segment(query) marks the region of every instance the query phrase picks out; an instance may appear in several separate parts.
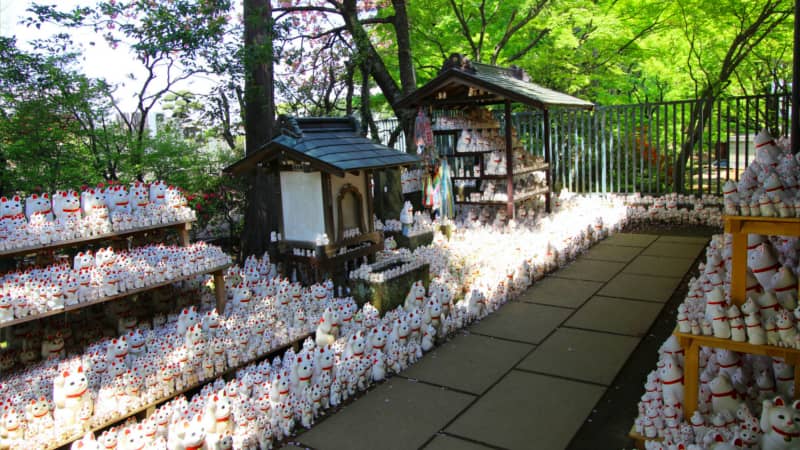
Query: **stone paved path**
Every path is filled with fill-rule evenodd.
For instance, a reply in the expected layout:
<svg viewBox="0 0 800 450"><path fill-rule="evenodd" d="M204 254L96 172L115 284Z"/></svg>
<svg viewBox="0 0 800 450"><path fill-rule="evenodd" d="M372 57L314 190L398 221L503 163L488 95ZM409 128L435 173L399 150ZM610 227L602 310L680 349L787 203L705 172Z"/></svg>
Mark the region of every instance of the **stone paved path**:
<svg viewBox="0 0 800 450"><path fill-rule="evenodd" d="M425 356L419 363L372 390L353 403L293 439L299 446L322 450L425 449L566 449L608 389L615 389L614 380L707 243L708 238L639 234L617 234L595 246L568 266L538 282L512 302ZM574 442L570 448L620 448L617 443ZM628 428L608 431L623 437Z"/></svg>

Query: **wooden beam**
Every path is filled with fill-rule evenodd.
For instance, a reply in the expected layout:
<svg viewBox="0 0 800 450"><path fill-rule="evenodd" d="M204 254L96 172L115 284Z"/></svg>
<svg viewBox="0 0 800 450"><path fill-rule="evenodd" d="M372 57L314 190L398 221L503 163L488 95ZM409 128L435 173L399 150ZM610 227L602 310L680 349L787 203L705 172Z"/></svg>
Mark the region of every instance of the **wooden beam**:
<svg viewBox="0 0 800 450"><path fill-rule="evenodd" d="M373 179L373 171L364 171L364 180L367 199L367 222L366 226L368 232L374 232L373 205L373 192L370 181Z"/></svg>
<svg viewBox="0 0 800 450"><path fill-rule="evenodd" d="M545 196L546 206L546 212L551 213L552 176L551 172L552 168L552 164L550 164L550 123L549 112L548 108L543 110L544 128L544 133L543 137L544 141L544 153L545 163L548 164L548 168L546 172L546 178L547 192Z"/></svg>
<svg viewBox="0 0 800 450"><path fill-rule="evenodd" d="M505 126L506 165L507 211L508 220L514 218L514 195L513 172L513 157L512 126L511 122L512 118L511 101L507 99L504 106Z"/></svg>

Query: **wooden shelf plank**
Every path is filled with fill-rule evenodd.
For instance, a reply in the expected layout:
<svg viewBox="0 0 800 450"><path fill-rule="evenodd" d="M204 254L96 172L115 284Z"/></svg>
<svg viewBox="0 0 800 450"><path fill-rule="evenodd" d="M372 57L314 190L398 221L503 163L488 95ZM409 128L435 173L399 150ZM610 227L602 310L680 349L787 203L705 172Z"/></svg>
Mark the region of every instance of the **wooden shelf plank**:
<svg viewBox="0 0 800 450"><path fill-rule="evenodd" d="M792 348L779 347L770 345L753 345L748 342L739 342L728 339L717 338L712 336L696 335L675 331L674 334L683 348L687 347L691 341L695 341L701 346L711 347L731 350L736 352L767 356L785 359L790 365L794 365L794 362L800 360L800 350Z"/></svg>
<svg viewBox="0 0 800 450"><path fill-rule="evenodd" d="M541 165L523 168L519 170L514 170L512 176L516 177L517 176L526 175L534 172L546 170L550 167L546 163ZM499 175L487 174L480 177L476 177L482 179L487 179L504 180L508 178L508 175Z"/></svg>
<svg viewBox="0 0 800 450"><path fill-rule="evenodd" d="M63 308L21 318L1 323L0 324L0 329L26 322L81 309L89 306L102 303L121 298L130 296L151 290L200 275L205 274L221 274L232 264L224 264L210 269L194 273L187 276L183 276L168 280L141 288L131 290L112 296L104 297L94 300L80 303ZM220 295L218 290L217 295Z"/></svg>
<svg viewBox="0 0 800 450"><path fill-rule="evenodd" d="M731 291L731 301L735 304L741 306L746 299L746 288L745 284L747 267L746 234L783 235L800 236L800 218L786 218L751 216L727 216L723 216L725 233L732 233L732 246Z"/></svg>
<svg viewBox="0 0 800 450"><path fill-rule="evenodd" d="M505 205L509 202L506 200L482 200L480 201L455 201L456 204L475 205ZM544 188L536 191L531 192L523 194L519 196L515 196L513 200L514 203L521 202L527 200L536 196L546 194L548 189Z"/></svg>
<svg viewBox="0 0 800 450"><path fill-rule="evenodd" d="M0 251L0 258L5 258L14 256L23 255L81 245L117 238L122 238L161 229L168 229L172 228L176 229L180 232L188 232L191 228L192 221L181 221L165 224L161 224L148 227L116 232L106 233L93 236L54 242L47 244L24 247Z"/></svg>
<svg viewBox="0 0 800 450"><path fill-rule="evenodd" d="M786 363L795 367L795 375L794 379L795 389L795 398L800 397L800 350L792 348L779 347L770 345L753 345L747 342L739 342L728 339L717 338L712 336L694 335L680 332L676 330L672 333L676 336L680 345L685 350L684 373L684 397L683 404L685 417L691 417L698 405L699 361L699 351L701 346L726 349L742 353L761 355L784 359Z"/></svg>
<svg viewBox="0 0 800 450"><path fill-rule="evenodd" d="M726 233L762 234L767 235L783 235L800 236L800 218L785 218L771 217L749 216L723 216Z"/></svg>

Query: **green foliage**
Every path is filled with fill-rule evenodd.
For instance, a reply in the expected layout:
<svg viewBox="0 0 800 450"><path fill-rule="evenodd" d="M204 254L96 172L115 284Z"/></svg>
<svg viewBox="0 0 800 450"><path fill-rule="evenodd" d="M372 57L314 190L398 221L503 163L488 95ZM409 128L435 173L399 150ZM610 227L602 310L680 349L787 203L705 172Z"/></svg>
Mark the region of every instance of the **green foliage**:
<svg viewBox="0 0 800 450"><path fill-rule="evenodd" d="M452 53L462 53L475 60L502 65L514 64L525 68L534 82L583 97L601 104L635 103L693 98L698 88L694 76L717 71L725 58L725 53L739 29L757 18L761 2L750 0L695 1L663 2L651 0L571 0L492 2L477 0L430 0L409 3L412 38L420 83L424 83L436 75L445 57ZM729 94L760 92L789 78L791 63L791 22L783 20L770 32L736 71L734 85L724 87ZM390 68L397 64L392 48L385 48L382 54ZM791 11L791 2L778 0L780 12ZM384 29L376 33L381 39L386 39L389 32ZM538 11L529 21L523 22L531 10ZM504 41L508 30L522 25Z"/></svg>
<svg viewBox="0 0 800 450"><path fill-rule="evenodd" d="M74 70L75 59L73 54L51 55L41 55L24 52L18 49L13 39L0 38L0 158L3 164L0 168L0 190L3 194L17 190L28 192L37 187L49 190L70 186L75 187L83 183L99 181L100 177L90 175L94 170L86 171L86 162L91 160L88 150L83 144L86 137L81 122L84 113L102 101L103 85L87 78Z"/></svg>

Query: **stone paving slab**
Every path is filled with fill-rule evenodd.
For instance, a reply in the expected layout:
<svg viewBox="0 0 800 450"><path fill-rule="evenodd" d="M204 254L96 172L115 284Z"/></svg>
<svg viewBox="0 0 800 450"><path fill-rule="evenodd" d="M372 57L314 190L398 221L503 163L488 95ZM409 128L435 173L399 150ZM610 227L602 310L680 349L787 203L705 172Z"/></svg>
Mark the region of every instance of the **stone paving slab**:
<svg viewBox="0 0 800 450"><path fill-rule="evenodd" d="M473 396L408 380L398 377L394 377L304 433L298 436L294 440L320 450L372 450L376 449L389 450L417 449L425 443L473 400Z"/></svg>
<svg viewBox="0 0 800 450"><path fill-rule="evenodd" d="M659 237L658 235L623 233L617 233L610 236L602 242L613 245L637 247L646 247L649 245Z"/></svg>
<svg viewBox="0 0 800 450"><path fill-rule="evenodd" d="M512 302L505 305L498 311L484 319L479 323L470 327L471 331L480 334L534 344L538 344L570 315L572 311L567 309L533 304L522 302Z"/></svg>
<svg viewBox="0 0 800 450"><path fill-rule="evenodd" d="M296 450L301 449L306 450L308 447L294 443L288 443L284 445L278 450Z"/></svg>
<svg viewBox="0 0 800 450"><path fill-rule="evenodd" d="M607 283L598 293L598 295L620 298L627 298L665 303L670 297L681 281L682 277L667 277L632 274L623 272L619 274Z"/></svg>
<svg viewBox="0 0 800 450"><path fill-rule="evenodd" d="M649 275L667 277L683 277L684 275L694 263L695 258L680 258L657 256L646 256L640 255L628 264L623 271L623 273Z"/></svg>
<svg viewBox="0 0 800 450"><path fill-rule="evenodd" d="M444 434L438 434L429 444L424 447L425 450L481 450L494 448Z"/></svg>
<svg viewBox="0 0 800 450"><path fill-rule="evenodd" d="M668 242L689 243L706 244L709 242L710 238L706 236L677 236L663 235L658 238L656 242Z"/></svg>
<svg viewBox="0 0 800 450"><path fill-rule="evenodd" d="M509 449L562 449L566 447L605 390L603 387L514 370L481 398L445 430L449 433Z"/></svg>
<svg viewBox="0 0 800 450"><path fill-rule="evenodd" d="M599 296L592 298L567 320L564 326L607 332L623 334L631 336L644 336L664 306L656 303L634 300L629 300Z"/></svg>
<svg viewBox="0 0 800 450"><path fill-rule="evenodd" d="M615 276L625 265L624 263L604 261L591 260L579 258L564 268L554 273L553 276L563 278L592 281L604 282L609 280Z"/></svg>
<svg viewBox="0 0 800 450"><path fill-rule="evenodd" d="M416 364L401 374L402 376L477 394L483 393L513 367L520 359L534 348L535 346L471 334L460 334L450 341L432 351Z"/></svg>
<svg viewBox="0 0 800 450"><path fill-rule="evenodd" d="M563 307L576 308L582 304L596 292L604 284L600 282L566 279L554 277L547 277L533 285L518 298L522 301L531 302Z"/></svg>
<svg viewBox="0 0 800 450"><path fill-rule="evenodd" d="M597 244L580 257L584 259L608 261L621 262L628 262L635 258L642 250L640 247L623 246L604 243Z"/></svg>
<svg viewBox="0 0 800 450"><path fill-rule="evenodd" d="M690 258L695 259L705 247L705 244L695 243L667 242L662 242L656 241L648 247L642 252L642 255L653 256L662 256L669 257Z"/></svg>
<svg viewBox="0 0 800 450"><path fill-rule="evenodd" d="M617 373L638 344L639 339L627 336L566 328L559 328L538 347L535 351L519 364L517 368L607 385L610 385Z"/></svg>

